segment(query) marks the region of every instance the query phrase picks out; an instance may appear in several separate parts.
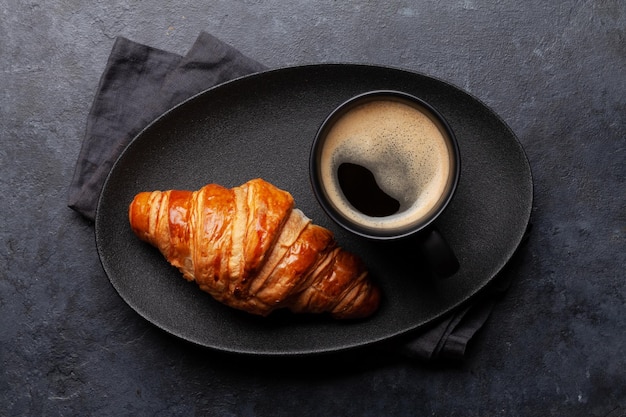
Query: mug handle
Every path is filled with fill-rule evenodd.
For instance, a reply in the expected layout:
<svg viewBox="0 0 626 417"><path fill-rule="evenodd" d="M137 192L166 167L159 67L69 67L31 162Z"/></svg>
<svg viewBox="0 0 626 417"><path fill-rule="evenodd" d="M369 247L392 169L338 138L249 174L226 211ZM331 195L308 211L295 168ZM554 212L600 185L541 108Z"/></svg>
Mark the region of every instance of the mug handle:
<svg viewBox="0 0 626 417"><path fill-rule="evenodd" d="M442 279L447 278L455 274L458 270L460 266L458 259L449 245L436 227L432 227L426 233L422 241L420 246L424 256L430 265L431 269L438 278Z"/></svg>

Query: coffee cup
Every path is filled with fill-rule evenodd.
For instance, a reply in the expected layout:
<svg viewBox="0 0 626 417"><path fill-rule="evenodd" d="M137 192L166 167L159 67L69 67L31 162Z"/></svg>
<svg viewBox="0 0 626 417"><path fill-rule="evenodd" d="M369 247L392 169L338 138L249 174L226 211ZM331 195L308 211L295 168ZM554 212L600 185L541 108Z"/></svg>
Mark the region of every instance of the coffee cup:
<svg viewBox="0 0 626 417"><path fill-rule="evenodd" d="M313 190L318 202L330 218L342 228L363 238L381 241L411 240L421 249L436 275L446 277L455 273L460 268L456 256L434 224L453 198L460 176L460 152L454 133L442 115L431 105L419 98L401 91L377 90L363 93L348 100L331 112L320 127L313 142L310 157L310 177Z"/></svg>

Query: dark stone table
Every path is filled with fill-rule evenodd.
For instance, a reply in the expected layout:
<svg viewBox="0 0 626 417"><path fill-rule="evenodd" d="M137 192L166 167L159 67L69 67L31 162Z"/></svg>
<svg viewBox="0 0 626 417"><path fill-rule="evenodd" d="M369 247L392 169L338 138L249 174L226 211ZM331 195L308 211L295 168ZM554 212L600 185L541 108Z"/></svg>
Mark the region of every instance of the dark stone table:
<svg viewBox="0 0 626 417"><path fill-rule="evenodd" d="M165 2L3 1L0 12L0 135L0 416L118 416L129 415L180 416L203 415L236 416L352 415L357 416L626 416L626 184L626 4L620 0L574 1L449 1L323 2L260 0L196 2ZM416 363L372 353L284 362L226 355L183 343L140 318L115 292L101 268L95 246L93 225L66 207L67 190L81 144L87 114L114 38L118 35L183 55L202 29L213 34L269 67L325 62L355 62L397 66L441 78L473 94L497 112L518 136L528 155L534 176L535 196L530 240L508 272L513 283L469 348L464 363L443 366Z"/></svg>

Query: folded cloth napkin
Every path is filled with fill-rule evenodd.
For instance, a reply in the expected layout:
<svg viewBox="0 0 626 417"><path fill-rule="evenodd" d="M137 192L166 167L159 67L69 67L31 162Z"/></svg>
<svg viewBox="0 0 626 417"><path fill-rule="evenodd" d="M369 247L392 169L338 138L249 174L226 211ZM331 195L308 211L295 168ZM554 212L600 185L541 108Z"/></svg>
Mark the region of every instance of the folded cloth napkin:
<svg viewBox="0 0 626 417"><path fill-rule="evenodd" d="M202 32L186 55L182 56L137 43L122 37L116 39L100 81L87 121L86 132L69 191L69 207L93 222L101 189L114 162L131 140L154 119L173 106L210 87L240 76L264 70L264 66L242 54L237 50L208 33ZM398 345L384 348L405 356L430 361L463 359L469 342L486 321L492 309L493 299L477 302L443 318L427 329Z"/></svg>
<svg viewBox="0 0 626 417"><path fill-rule="evenodd" d="M207 33L202 32L186 55L182 56L130 41L122 36L116 39L97 90L96 95L87 119L86 133L69 191L69 206L90 220L94 220L95 212L101 189L114 162L132 139L153 120L173 106L210 87L247 74L264 70L264 66L246 57L236 50Z"/></svg>

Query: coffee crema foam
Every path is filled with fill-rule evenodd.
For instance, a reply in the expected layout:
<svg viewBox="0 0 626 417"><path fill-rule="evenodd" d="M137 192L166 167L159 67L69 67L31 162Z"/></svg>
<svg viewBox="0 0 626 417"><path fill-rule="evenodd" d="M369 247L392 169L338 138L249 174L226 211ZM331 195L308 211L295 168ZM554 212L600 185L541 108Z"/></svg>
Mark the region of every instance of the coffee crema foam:
<svg viewBox="0 0 626 417"><path fill-rule="evenodd" d="M381 231L397 231L417 225L436 208L450 186L452 152L444 135L436 123L415 107L392 99L383 98L356 106L340 117L328 131L321 154L319 172L321 182L329 200L336 210L352 222L367 229ZM368 216L355 209L347 200L339 184L337 172L342 163L358 164L370 170L373 174L379 187L387 194L400 202L400 208L397 213L383 217Z"/></svg>

